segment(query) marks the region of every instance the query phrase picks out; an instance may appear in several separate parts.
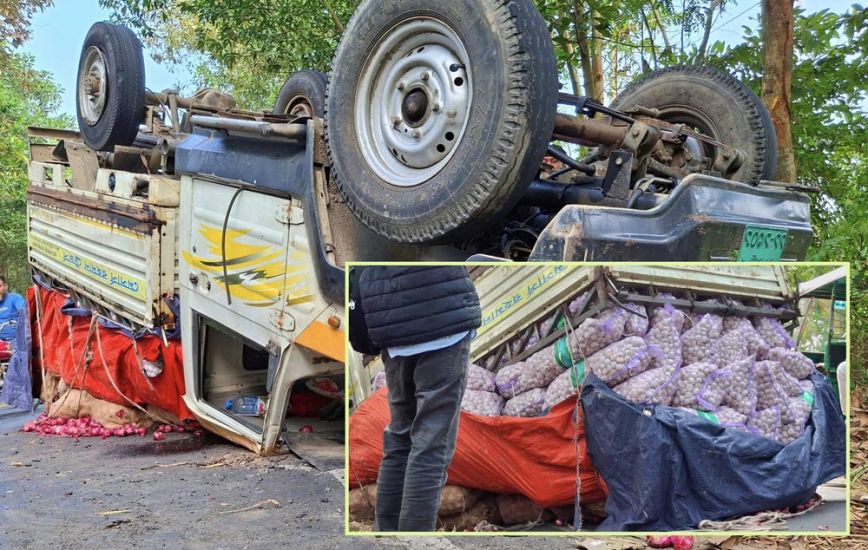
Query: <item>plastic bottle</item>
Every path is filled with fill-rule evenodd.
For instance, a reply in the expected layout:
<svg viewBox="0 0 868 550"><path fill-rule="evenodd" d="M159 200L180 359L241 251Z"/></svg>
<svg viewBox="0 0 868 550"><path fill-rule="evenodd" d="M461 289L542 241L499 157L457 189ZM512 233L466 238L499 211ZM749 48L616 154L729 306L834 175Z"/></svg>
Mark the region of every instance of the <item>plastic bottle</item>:
<svg viewBox="0 0 868 550"><path fill-rule="evenodd" d="M228 399L225 403L225 409L234 413L240 416L261 416L265 415L266 403L261 397L254 395L239 396L236 400Z"/></svg>

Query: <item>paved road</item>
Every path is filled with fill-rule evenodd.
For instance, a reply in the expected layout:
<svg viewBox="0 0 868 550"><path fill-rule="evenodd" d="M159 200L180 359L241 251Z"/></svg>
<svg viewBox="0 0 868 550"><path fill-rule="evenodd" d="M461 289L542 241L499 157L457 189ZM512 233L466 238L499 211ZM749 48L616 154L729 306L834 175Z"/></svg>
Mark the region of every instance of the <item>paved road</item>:
<svg viewBox="0 0 868 550"><path fill-rule="evenodd" d="M611 549L642 548L641 539L618 537L622 541L566 537L432 537L421 539L385 537L344 537L342 470L319 471L293 455L262 458L207 433L202 439L189 434L169 434L167 440L158 443L149 437L71 439L20 433L18 429L30 417L24 414L0 415L0 548L143 548L242 549L246 548L339 549L409 548L415 550L443 550L472 548L516 550L530 547L560 549L590 548ZM800 520L834 525L844 503L837 502L822 514Z"/></svg>
<svg viewBox="0 0 868 550"><path fill-rule="evenodd" d="M403 548L430 550L461 548L527 548L527 539L433 538L364 538L344 536L342 471L320 472L292 455L264 459L208 434L200 440L189 434L170 434L163 443L140 437L75 440L21 433L16 430L28 419L27 415L0 418L0 548L167 548L239 549L248 548L336 549ZM574 538L533 539L548 548L577 548Z"/></svg>

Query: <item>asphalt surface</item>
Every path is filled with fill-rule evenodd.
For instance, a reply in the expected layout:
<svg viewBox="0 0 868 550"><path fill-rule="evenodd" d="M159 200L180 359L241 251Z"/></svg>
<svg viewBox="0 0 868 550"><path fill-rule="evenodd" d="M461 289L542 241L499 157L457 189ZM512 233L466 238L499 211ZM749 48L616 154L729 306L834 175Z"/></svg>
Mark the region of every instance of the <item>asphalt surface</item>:
<svg viewBox="0 0 868 550"><path fill-rule="evenodd" d="M144 548L239 549L249 548L340 549L408 548L421 550L545 548L619 550L645 547L641 538L535 537L345 537L343 469L320 471L293 454L262 458L206 432L204 436L170 433L165 441L155 441L149 436L105 439L48 437L18 431L32 415L0 409L0 549ZM845 502L842 494L811 514L790 520L790 530L836 529L843 520ZM693 548L714 547L699 543Z"/></svg>
<svg viewBox="0 0 868 550"><path fill-rule="evenodd" d="M22 414L0 416L0 548L50 548L54 550L80 548L153 548L230 549L259 548L332 549L405 548L431 550L459 548L528 548L528 538L444 538L345 537L344 533L344 503L343 470L319 471L293 455L263 458L209 434L199 439L191 434L170 433L165 441L154 441L151 436L102 439L47 437L17 431L31 416ZM547 548L576 548L576 538L532 538Z"/></svg>

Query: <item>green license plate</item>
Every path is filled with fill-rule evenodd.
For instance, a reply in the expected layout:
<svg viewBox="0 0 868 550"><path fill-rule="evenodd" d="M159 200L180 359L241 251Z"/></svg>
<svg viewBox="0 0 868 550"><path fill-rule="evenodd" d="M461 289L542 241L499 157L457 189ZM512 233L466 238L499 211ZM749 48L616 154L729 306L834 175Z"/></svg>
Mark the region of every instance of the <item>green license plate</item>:
<svg viewBox="0 0 868 550"><path fill-rule="evenodd" d="M737 259L738 261L751 262L756 261L763 262L780 260L782 256L788 237L788 231L749 225L744 228L743 236Z"/></svg>

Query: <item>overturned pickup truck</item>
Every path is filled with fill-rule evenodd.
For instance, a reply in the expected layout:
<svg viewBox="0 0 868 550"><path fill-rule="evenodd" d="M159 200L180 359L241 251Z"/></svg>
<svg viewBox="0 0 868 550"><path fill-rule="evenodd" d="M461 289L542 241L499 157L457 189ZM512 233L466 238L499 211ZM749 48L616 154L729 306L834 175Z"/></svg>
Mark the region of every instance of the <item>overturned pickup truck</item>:
<svg viewBox="0 0 868 550"><path fill-rule="evenodd" d="M32 128L28 200L29 260L38 281L66 291L78 304L128 329L165 335L181 327L187 406L203 424L264 453L274 448L287 427L284 417L292 387L305 379L343 375L343 264L353 260L462 260L475 255L515 260L803 260L811 235L808 197L797 188L768 181L775 169L774 134L763 106L740 82L709 68L684 67L655 73L631 87L608 108L590 100L558 93L555 60L545 25L530 0L514 0L495 7L477 0L426 4L425 18L416 10L378 10L373 2L363 3L346 29L330 77L304 70L287 80L272 113L244 111L225 93L206 89L189 97L146 90L141 44L128 28L99 22L90 29L81 52L77 86L78 131ZM226 396L252 392L267 397L267 413L254 422L225 409ZM553 145L557 142L594 146L589 156L577 160ZM473 26L469 13L485 15L492 25ZM558 105L575 109L575 117L557 113Z"/></svg>

